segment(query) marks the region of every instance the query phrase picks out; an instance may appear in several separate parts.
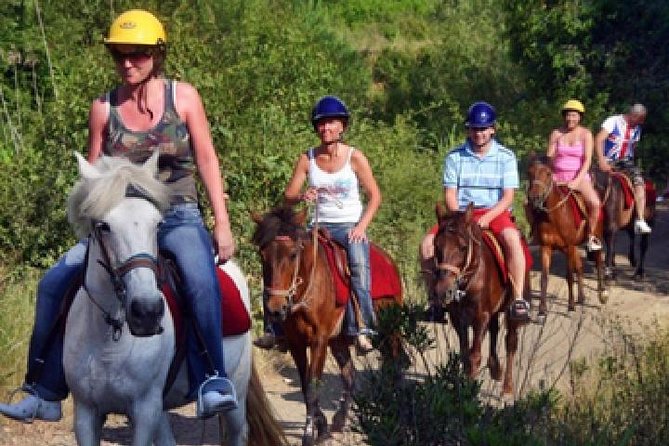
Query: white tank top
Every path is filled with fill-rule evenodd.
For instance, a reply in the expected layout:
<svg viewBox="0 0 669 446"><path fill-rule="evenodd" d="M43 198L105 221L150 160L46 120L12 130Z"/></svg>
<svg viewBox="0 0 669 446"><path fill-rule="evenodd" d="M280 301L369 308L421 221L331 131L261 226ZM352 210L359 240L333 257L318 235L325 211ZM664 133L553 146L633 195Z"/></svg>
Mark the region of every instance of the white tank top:
<svg viewBox="0 0 669 446"><path fill-rule="evenodd" d="M350 148L346 162L342 168L336 172L331 173L323 171L317 164L314 154L314 149L310 148L308 152L309 164L308 178L309 186L319 189L317 204L318 217L319 221L331 223L357 223L362 215L362 204L360 197L358 179L350 164L354 148Z"/></svg>

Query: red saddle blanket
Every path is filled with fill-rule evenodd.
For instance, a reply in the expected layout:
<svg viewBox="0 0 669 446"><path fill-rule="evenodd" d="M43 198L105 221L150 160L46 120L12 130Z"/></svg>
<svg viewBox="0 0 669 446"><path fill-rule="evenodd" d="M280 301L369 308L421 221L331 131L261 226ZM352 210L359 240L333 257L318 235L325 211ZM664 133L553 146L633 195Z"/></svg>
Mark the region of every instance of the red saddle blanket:
<svg viewBox="0 0 669 446"><path fill-rule="evenodd" d="M494 234L489 230L483 230L482 232L484 241L494 255L502 279L505 284L508 280L508 271L502 249ZM525 237L521 235L521 243L525 259L526 273L530 271L533 265L533 258L529 249L529 246ZM429 233L435 235L438 231L439 225L435 224L428 232Z"/></svg>
<svg viewBox="0 0 669 446"><path fill-rule="evenodd" d="M625 199L625 209L629 209L634 203L634 194L632 188L631 182L625 174L621 172L612 172L612 176L615 180L619 181L622 187L624 193Z"/></svg>
<svg viewBox="0 0 669 446"><path fill-rule="evenodd" d="M221 296L222 336L230 336L244 333L251 328L251 318L241 298L241 294L238 288L230 276L220 267L216 268ZM172 285L175 281L164 280L162 290L165 296L173 318L175 327L176 338L180 339L183 332L183 315L177 297L177 292Z"/></svg>
<svg viewBox="0 0 669 446"><path fill-rule="evenodd" d="M402 290L399 274L397 270L387 255L381 248L370 242L370 251L371 287L370 292L373 299L379 299L383 297L400 295ZM318 241L326 254L330 268L335 287L337 305L346 305L351 294L350 282L345 251L337 243L332 240L321 236Z"/></svg>
<svg viewBox="0 0 669 446"><path fill-rule="evenodd" d="M575 228L579 228L583 220L587 218L587 215L585 215L585 209L581 208L581 206L577 200L576 196L572 194L568 197L568 201L573 217L574 224ZM569 188L566 186L559 186L561 192L565 195L569 193ZM602 221L604 217L604 213L601 207L598 216L599 221ZM585 206L584 202L582 206Z"/></svg>

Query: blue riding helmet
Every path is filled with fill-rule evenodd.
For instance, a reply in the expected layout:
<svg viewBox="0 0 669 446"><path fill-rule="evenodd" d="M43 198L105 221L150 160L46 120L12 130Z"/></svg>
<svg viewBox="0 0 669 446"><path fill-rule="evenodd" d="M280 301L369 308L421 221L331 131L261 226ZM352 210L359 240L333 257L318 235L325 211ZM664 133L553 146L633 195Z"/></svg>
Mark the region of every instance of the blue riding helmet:
<svg viewBox="0 0 669 446"><path fill-rule="evenodd" d="M350 114L344 102L336 96L324 96L318 100L312 110L311 121L314 129L319 121L326 118L342 118L346 127L350 118Z"/></svg>
<svg viewBox="0 0 669 446"><path fill-rule="evenodd" d="M468 128L485 128L490 127L496 124L496 113L494 107L486 102L480 101L472 104L469 108L465 125Z"/></svg>

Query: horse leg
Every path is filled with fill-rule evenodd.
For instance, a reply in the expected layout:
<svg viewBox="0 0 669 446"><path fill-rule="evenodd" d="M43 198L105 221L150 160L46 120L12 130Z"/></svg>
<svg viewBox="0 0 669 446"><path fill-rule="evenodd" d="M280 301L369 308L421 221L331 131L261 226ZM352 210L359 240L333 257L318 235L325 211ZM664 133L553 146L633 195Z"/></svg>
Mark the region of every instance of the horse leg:
<svg viewBox="0 0 669 446"><path fill-rule="evenodd" d="M541 245L541 259L542 265L540 291L540 302L537 320L542 324L544 323L547 315L547 290L550 267L552 255L552 248L548 245Z"/></svg>
<svg viewBox="0 0 669 446"><path fill-rule="evenodd" d="M604 274L604 255L600 249L595 255L595 259L597 272L598 292L598 299L601 304L605 304L608 300L608 291L606 288L606 284Z"/></svg>
<svg viewBox="0 0 669 446"><path fill-rule="evenodd" d="M465 373L470 376L471 367L470 360L469 340L468 325L459 314L460 308L454 308L449 311L449 317L456 331L457 337L458 337L461 360L463 364ZM456 305L460 305L458 304L450 304L451 306Z"/></svg>
<svg viewBox="0 0 669 446"><path fill-rule="evenodd" d="M515 355L518 347L518 326L516 322L507 323L507 331L505 340L506 354L506 359L504 379L503 381L502 390L503 395L509 396L513 396L513 376L512 372Z"/></svg>
<svg viewBox="0 0 669 446"><path fill-rule="evenodd" d="M629 236L628 258L629 262L632 267L637 267L637 261L635 253L635 243L636 239L635 234L633 229L633 225L631 225L627 228L628 238Z"/></svg>
<svg viewBox="0 0 669 446"><path fill-rule="evenodd" d="M480 317L476 318L473 325L473 338L469 361L471 365L470 368L470 377L474 378L477 376L481 362L481 347L484 335L489 323L490 317L489 313L483 311Z"/></svg>
<svg viewBox="0 0 669 446"><path fill-rule="evenodd" d="M133 432L133 446L141 446L150 444L154 437L158 432L163 416L163 408L162 387L156 387L149 392L143 399L134 401L128 414L134 427Z"/></svg>
<svg viewBox="0 0 669 446"><path fill-rule="evenodd" d="M355 374L355 370L349 348L343 340L338 340L331 346L331 351L340 369L343 388L342 395L340 399L340 405L333 418L331 431L335 432L341 432L345 425L348 416L348 412L351 405Z"/></svg>
<svg viewBox="0 0 669 446"><path fill-rule="evenodd" d="M604 244L606 249L605 260L605 280L611 281L615 279L614 262L614 234L615 228L607 227L604 232Z"/></svg>
<svg viewBox="0 0 669 446"><path fill-rule="evenodd" d="M575 261L574 257L577 256L576 250L575 246L568 246L566 251L567 261L567 267L566 278L568 290L568 311L575 311L575 305L573 292L573 288L575 268Z"/></svg>
<svg viewBox="0 0 669 446"><path fill-rule="evenodd" d="M157 446L176 446L176 441L172 431L167 412L163 412L159 420L154 439L154 444Z"/></svg>
<svg viewBox="0 0 669 446"><path fill-rule="evenodd" d="M104 416L100 414L94 406L85 404L75 400L74 417L74 428L76 441L79 446L98 446L101 441L102 428L104 421Z"/></svg>
<svg viewBox="0 0 669 446"><path fill-rule="evenodd" d="M634 275L635 280L639 281L644 279L644 265L645 257L647 250L649 246L649 242L650 234L642 234L640 238L640 248L639 252L640 252L638 265L636 267Z"/></svg>
<svg viewBox="0 0 669 446"><path fill-rule="evenodd" d="M488 330L490 338L490 349L488 361L488 365L491 377L495 380L499 381L502 376L502 372L497 352L497 343L499 328L499 313L491 317Z"/></svg>
<svg viewBox="0 0 669 446"><path fill-rule="evenodd" d="M327 420L320 407L319 398L319 391L321 384L321 379L327 353L327 335L321 335L316 338L314 342L310 347L310 359L307 376L308 382L305 394L305 399L307 411L307 425L304 432L302 446L312 446L314 441L319 441L328 435L328 431ZM314 426L316 430L314 433Z"/></svg>
<svg viewBox="0 0 669 446"><path fill-rule="evenodd" d="M571 252L570 256L572 259L574 267L573 269L576 275L578 295L578 303L582 305L585 303L585 296L583 278L583 265L582 260L575 246L570 247Z"/></svg>

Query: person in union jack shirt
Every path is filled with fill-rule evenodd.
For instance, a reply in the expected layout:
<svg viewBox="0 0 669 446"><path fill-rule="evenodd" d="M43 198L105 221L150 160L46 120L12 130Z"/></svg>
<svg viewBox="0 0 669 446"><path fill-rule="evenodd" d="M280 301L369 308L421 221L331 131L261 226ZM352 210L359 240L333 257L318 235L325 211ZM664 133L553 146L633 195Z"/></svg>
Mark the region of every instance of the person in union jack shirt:
<svg viewBox="0 0 669 446"><path fill-rule="evenodd" d="M641 126L647 117L647 108L643 105L638 103L631 106L627 113L611 116L604 120L600 130L595 138L595 148L599 171L608 172L613 170L625 172L633 183L637 218L634 225L636 233L649 234L651 229L644 219L644 213L646 201L644 183L641 169L635 164L636 149L641 136Z"/></svg>

